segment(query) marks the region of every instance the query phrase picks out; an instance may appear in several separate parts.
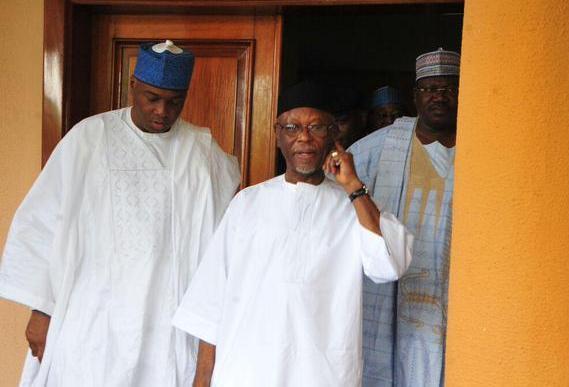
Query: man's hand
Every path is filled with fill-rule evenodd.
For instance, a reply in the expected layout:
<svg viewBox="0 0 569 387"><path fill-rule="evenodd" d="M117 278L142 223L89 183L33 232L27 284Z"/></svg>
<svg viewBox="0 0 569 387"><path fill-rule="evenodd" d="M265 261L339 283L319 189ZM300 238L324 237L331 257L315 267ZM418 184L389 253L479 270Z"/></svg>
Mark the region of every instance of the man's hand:
<svg viewBox="0 0 569 387"><path fill-rule="evenodd" d="M330 173L335 176L336 182L340 184L348 195L362 188L363 184L359 179L356 172L353 159L353 155L345 150L337 140L335 144L336 149L329 154L324 162L323 169L326 173ZM370 231L381 236L381 231L379 226L380 218L380 211L368 195L364 195L356 198L353 202L357 217L361 225Z"/></svg>
<svg viewBox="0 0 569 387"><path fill-rule="evenodd" d="M350 152L346 152L338 140L335 143L335 148L327 157L323 165L323 169L326 173L330 173L334 175L337 183L343 187L347 194L349 194L361 188L363 184L359 179L356 173L352 154Z"/></svg>
<svg viewBox="0 0 569 387"><path fill-rule="evenodd" d="M197 363L196 368L196 372L193 384L193 387L209 387L211 384L211 380L215 363L216 348L215 346L204 341L200 339L199 345Z"/></svg>
<svg viewBox="0 0 569 387"><path fill-rule="evenodd" d="M33 310L28 323L25 334L33 356L38 358L41 363L43 357L50 320L50 316L39 311Z"/></svg>

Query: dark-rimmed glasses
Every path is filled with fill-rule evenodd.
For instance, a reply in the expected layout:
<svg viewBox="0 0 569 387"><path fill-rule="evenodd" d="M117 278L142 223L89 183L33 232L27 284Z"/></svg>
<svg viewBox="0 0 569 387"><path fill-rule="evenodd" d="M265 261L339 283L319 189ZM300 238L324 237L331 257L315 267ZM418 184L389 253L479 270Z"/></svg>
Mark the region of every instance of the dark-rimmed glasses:
<svg viewBox="0 0 569 387"><path fill-rule="evenodd" d="M310 134L319 137L325 137L329 131L334 129L337 126L334 124L313 124L303 125L291 123L287 124L281 124L277 122L274 127L279 129L283 131L287 135L291 137L296 137L306 128Z"/></svg>
<svg viewBox="0 0 569 387"><path fill-rule="evenodd" d="M451 86L449 87L433 87L421 88L417 87L416 86L415 91L429 96L433 96L439 94L444 94L448 95L455 96L458 94L458 87Z"/></svg>

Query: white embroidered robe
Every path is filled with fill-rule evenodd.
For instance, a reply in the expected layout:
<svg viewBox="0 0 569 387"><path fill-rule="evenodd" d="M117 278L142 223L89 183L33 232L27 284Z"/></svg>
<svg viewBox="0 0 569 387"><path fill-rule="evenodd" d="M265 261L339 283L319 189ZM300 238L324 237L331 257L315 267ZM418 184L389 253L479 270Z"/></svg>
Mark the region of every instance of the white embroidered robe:
<svg viewBox="0 0 569 387"><path fill-rule="evenodd" d="M28 353L21 383L25 386L180 386L191 385L195 364L195 344L192 338L172 327L170 322L215 228L238 185L239 175L236 160L221 151L207 129L196 127L178 119L157 150L133 129L129 108L93 116L80 122L61 141L16 213L7 240L0 270L0 296L52 315L42 364Z"/></svg>

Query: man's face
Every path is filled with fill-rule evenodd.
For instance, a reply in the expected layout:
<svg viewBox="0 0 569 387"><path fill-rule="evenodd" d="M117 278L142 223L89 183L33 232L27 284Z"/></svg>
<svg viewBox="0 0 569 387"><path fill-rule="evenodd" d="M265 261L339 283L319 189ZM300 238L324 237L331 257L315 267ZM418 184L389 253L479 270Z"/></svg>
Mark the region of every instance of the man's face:
<svg viewBox="0 0 569 387"><path fill-rule="evenodd" d="M369 111L368 122L369 130L372 131L379 129L392 124L395 120L403 115L403 112L400 105L396 104L388 104L379 107L375 107Z"/></svg>
<svg viewBox="0 0 569 387"><path fill-rule="evenodd" d="M431 77L420 79L417 83L417 89L415 92L415 102L418 114L422 122L427 126L435 131L444 131L450 128L456 128L458 92L458 77L452 76L440 76L438 77ZM434 89L447 89L437 91Z"/></svg>
<svg viewBox="0 0 569 387"><path fill-rule="evenodd" d="M178 91L157 88L142 82L132 77L130 83L131 91L133 99L132 118L134 123L143 131L153 133L167 132L176 120L181 112L183 108L187 92L186 90Z"/></svg>
<svg viewBox="0 0 569 387"><path fill-rule="evenodd" d="M277 120L277 143L286 161L287 170L286 174L300 181L312 175L322 173L322 166L325 159L333 144L333 139L336 134L336 129L330 129L319 135L311 132L307 129L306 125L323 125L328 126L334 124L334 117L330 114L316 109L300 107L302 108L296 108L281 114ZM288 124L295 124L303 128L297 134L289 133L284 127Z"/></svg>

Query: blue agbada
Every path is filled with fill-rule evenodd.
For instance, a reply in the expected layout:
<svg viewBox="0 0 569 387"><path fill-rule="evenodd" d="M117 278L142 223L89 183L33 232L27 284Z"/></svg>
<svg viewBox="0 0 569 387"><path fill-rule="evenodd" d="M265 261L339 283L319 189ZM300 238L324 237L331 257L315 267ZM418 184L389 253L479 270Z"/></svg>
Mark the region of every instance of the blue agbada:
<svg viewBox="0 0 569 387"><path fill-rule="evenodd" d="M374 284L364 280L363 289L363 350L364 364L362 387L439 387L444 385L444 370L451 238L452 234L452 206L454 179L454 163L455 147L447 148L438 142L423 145L416 136L418 118L402 117L383 130L374 132L352 145L349 149L353 154L357 174L369 189L380 210L394 213L415 237L412 261L407 271L396 284ZM416 61L416 79L445 76L459 76L460 54L440 49L419 56Z"/></svg>
<svg viewBox="0 0 569 387"><path fill-rule="evenodd" d="M383 130L374 132L351 146L349 150L353 153L357 174L366 185L381 210L395 214L415 237L412 261L407 271L396 284L375 284L364 279L363 290L363 353L364 359L362 387L443 387L448 293L448 281L452 216L452 193L454 181L454 148L446 148L437 142L426 145L421 144L415 134L416 118L402 117Z"/></svg>
<svg viewBox="0 0 569 387"><path fill-rule="evenodd" d="M193 70L195 59L193 54L174 45L173 41L167 40L167 42L155 44L151 43L141 45L134 74L137 79L152 86L163 89L178 90L188 90Z"/></svg>

